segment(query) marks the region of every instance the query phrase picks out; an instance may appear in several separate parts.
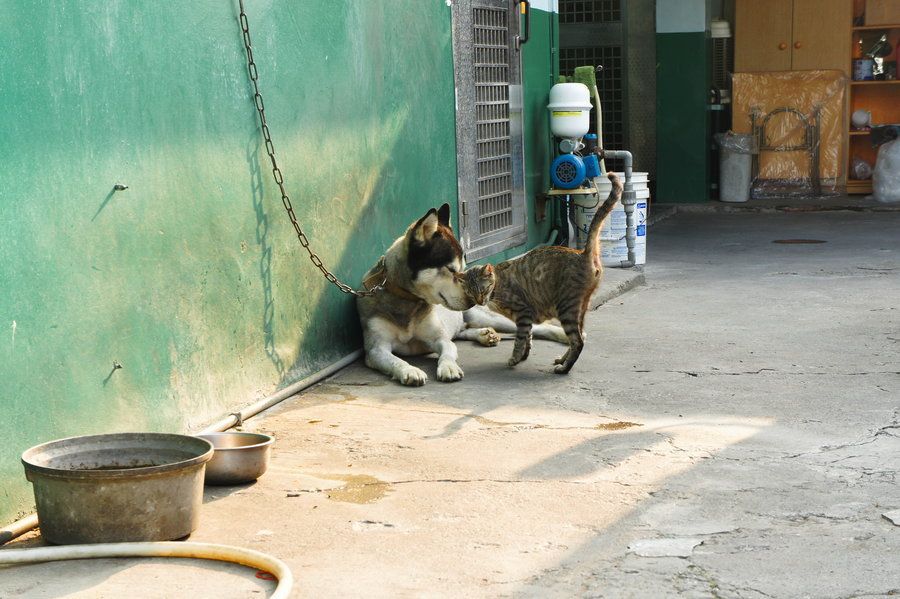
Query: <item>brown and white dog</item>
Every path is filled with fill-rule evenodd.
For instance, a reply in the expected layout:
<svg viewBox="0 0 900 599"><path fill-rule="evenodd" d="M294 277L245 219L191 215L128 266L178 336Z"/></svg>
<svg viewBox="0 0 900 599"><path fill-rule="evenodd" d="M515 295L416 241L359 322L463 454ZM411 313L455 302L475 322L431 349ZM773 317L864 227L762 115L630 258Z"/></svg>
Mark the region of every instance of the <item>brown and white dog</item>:
<svg viewBox="0 0 900 599"><path fill-rule="evenodd" d="M408 227L406 232L391 245L375 266L366 273L364 283L367 288L383 283L383 288L373 296L357 298L357 306L363 333L366 364L405 385L421 386L428 378L425 372L400 358L397 354L406 356L437 353L437 380L448 382L460 380L464 374L457 362L457 350L452 339L469 339L488 346L496 345L501 340L497 332L514 333L517 329L513 322L480 306L473 309L475 302L466 292L462 283L465 264L462 249L450 227L450 209L447 203L436 210L432 209ZM561 328L553 325L538 325L533 330L533 336L566 343L567 339Z"/></svg>

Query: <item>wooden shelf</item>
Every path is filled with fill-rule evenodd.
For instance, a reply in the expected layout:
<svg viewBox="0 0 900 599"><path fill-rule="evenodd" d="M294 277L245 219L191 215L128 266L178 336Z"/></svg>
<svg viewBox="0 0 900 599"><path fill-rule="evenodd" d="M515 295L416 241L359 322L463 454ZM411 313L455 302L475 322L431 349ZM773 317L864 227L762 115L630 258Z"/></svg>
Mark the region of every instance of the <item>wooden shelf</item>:
<svg viewBox="0 0 900 599"><path fill-rule="evenodd" d="M854 31L877 30L883 30L900 28L900 24L888 24L886 25L873 25L855 26L852 28Z"/></svg>
<svg viewBox="0 0 900 599"><path fill-rule="evenodd" d="M895 79L893 80L869 80L851 81L850 84L857 86L886 85L891 85L900 84L900 80Z"/></svg>
<svg viewBox="0 0 900 599"><path fill-rule="evenodd" d="M848 179L846 189L848 194L872 194L872 183L871 179L865 180Z"/></svg>
<svg viewBox="0 0 900 599"><path fill-rule="evenodd" d="M886 123L900 122L900 80L852 80L847 88L848 100L845 116L848 122L844 146L847 174L852 173L853 161L858 158L874 167L877 159L877 149L872 146L871 130L854 130L849 123L850 115L857 110L865 110L871 113L871 123ZM893 49L900 45L900 12L896 11L900 0L856 0L852 3L856 9L863 9L866 15L877 24L851 25L851 41L850 53L852 66L854 53L859 52L861 43L868 45L885 33ZM846 188L848 194L872 194L872 180L855 180L848 177Z"/></svg>

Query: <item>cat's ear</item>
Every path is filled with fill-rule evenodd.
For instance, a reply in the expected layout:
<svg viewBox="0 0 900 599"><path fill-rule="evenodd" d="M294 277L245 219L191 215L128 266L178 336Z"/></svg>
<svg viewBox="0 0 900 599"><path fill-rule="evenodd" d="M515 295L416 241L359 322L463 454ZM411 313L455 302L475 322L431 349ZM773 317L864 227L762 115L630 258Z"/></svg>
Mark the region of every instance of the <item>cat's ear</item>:
<svg viewBox="0 0 900 599"><path fill-rule="evenodd" d="M422 243L430 239L436 232L438 228L439 222L438 212L433 208L413 226L412 234L415 241Z"/></svg>
<svg viewBox="0 0 900 599"><path fill-rule="evenodd" d="M486 276L492 276L494 273L494 268L492 264L486 264L483 268L483 274Z"/></svg>
<svg viewBox="0 0 900 599"><path fill-rule="evenodd" d="M443 203L445 204L441 205L437 212L438 220L440 224L449 228L450 226L450 207L448 203Z"/></svg>

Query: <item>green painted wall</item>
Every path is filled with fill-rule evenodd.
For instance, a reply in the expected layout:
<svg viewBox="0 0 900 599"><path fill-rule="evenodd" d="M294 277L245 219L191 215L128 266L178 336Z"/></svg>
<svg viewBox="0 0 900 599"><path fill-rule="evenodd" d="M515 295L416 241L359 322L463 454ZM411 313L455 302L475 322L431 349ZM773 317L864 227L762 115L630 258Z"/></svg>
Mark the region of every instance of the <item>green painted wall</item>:
<svg viewBox="0 0 900 599"><path fill-rule="evenodd" d="M0 226L0 428L0 523L10 520L33 504L17 456L30 445L59 437L124 430L191 430L324 367L360 346L353 300L329 286L310 263L283 212L271 175L252 103L234 2L216 0L0 1ZM299 219L324 262L353 284L407 223L430 207L456 198L455 127L450 8L443 0L288 2L247 1L261 87L280 164ZM526 48L526 97L530 107L545 103L550 60L540 34ZM528 181L533 191L547 158L546 113L541 106L528 142ZM554 18L535 12L532 31L552 31ZM529 242L544 234L529 205Z"/></svg>

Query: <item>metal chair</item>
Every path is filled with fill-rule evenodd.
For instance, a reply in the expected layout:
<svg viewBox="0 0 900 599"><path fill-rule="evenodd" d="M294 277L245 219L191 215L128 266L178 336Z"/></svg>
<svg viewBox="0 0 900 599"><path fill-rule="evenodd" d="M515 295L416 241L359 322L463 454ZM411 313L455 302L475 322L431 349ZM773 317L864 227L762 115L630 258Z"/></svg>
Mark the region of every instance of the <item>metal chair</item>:
<svg viewBox="0 0 900 599"><path fill-rule="evenodd" d="M751 169L751 196L755 198L753 194L759 174L759 155L765 151L783 152L806 151L809 155L810 170L808 179L815 196L821 196L820 169L820 107L816 105L808 116L795 108L789 107L776 108L764 115L757 107L751 113L752 134L757 145L757 151L753 155ZM804 135L803 143L792 145L773 145L768 142L767 128L772 117L782 113L795 115L803 129Z"/></svg>

